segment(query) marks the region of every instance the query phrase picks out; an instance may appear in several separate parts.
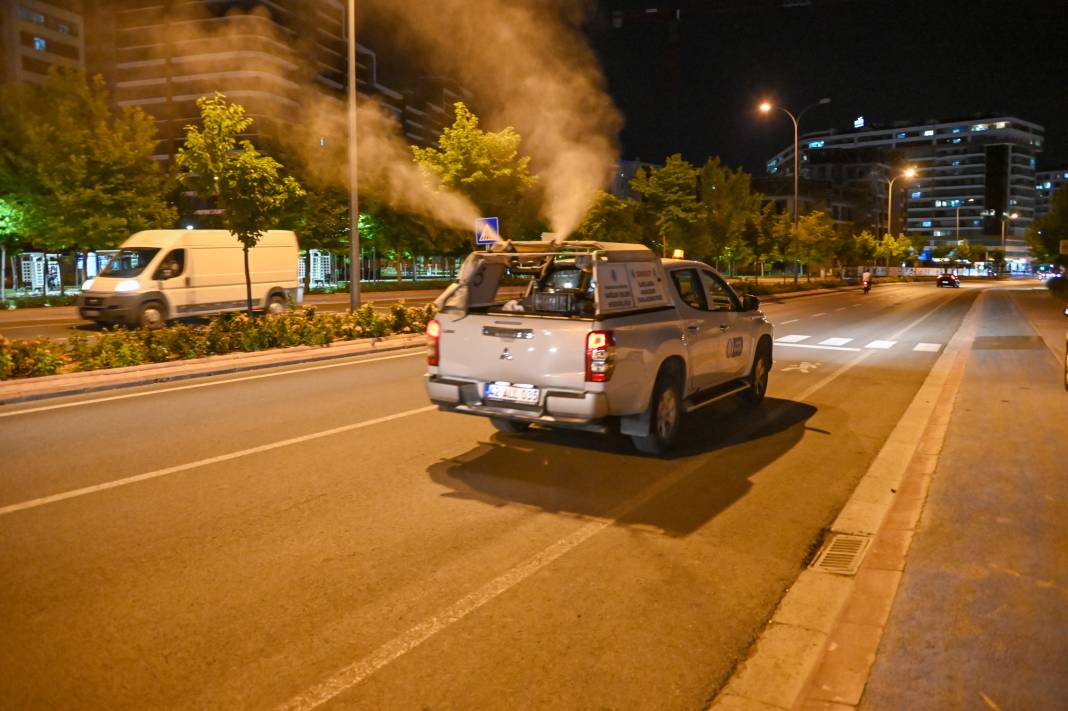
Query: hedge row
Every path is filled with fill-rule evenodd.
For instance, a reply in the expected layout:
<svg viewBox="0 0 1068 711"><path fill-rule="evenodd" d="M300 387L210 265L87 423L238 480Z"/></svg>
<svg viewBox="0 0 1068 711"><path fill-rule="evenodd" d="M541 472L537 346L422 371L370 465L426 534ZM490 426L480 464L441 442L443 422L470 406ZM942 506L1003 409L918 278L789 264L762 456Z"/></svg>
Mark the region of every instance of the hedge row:
<svg viewBox="0 0 1068 711"><path fill-rule="evenodd" d="M164 362L237 352L245 352L301 345L326 345L332 342L423 331L428 319L434 315L433 307L408 307L397 303L384 315L380 315L368 304L354 312L321 312L313 308L302 308L274 316L249 317L245 314L227 314L215 318L206 325L175 324L155 330L146 329L106 331L96 336L74 335L65 344L42 338L30 341L0 338L0 380Z"/></svg>

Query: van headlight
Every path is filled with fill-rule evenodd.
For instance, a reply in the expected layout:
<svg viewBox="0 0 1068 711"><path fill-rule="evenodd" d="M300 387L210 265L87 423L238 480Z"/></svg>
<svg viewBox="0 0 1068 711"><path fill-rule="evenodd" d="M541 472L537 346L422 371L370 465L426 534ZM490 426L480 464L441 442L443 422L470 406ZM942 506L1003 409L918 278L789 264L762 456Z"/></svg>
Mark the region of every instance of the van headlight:
<svg viewBox="0 0 1068 711"><path fill-rule="evenodd" d="M115 292L129 292L136 291L139 287L139 281L131 279L118 282L114 288Z"/></svg>
<svg viewBox="0 0 1068 711"><path fill-rule="evenodd" d="M94 278L90 278L83 283L81 287L81 291L86 291L91 290L95 280Z"/></svg>

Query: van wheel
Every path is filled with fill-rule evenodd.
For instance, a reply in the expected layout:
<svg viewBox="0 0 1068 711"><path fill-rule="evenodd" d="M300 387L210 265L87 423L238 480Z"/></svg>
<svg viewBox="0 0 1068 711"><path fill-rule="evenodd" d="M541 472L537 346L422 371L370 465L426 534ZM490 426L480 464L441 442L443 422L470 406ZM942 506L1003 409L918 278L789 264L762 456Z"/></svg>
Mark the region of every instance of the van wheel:
<svg viewBox="0 0 1068 711"><path fill-rule="evenodd" d="M766 395L771 367L771 358L769 350L766 346L761 346L756 355L748 380L749 387L744 393L745 398L750 404L757 405L761 403Z"/></svg>
<svg viewBox="0 0 1068 711"><path fill-rule="evenodd" d="M283 313L286 309L286 301L280 294L275 294L269 297L265 309L265 314L272 315L277 315Z"/></svg>
<svg viewBox="0 0 1068 711"><path fill-rule="evenodd" d="M147 302L141 306L136 323L137 326L152 329L157 329L162 327L166 319L165 313L162 305L157 302Z"/></svg>
<svg viewBox="0 0 1068 711"><path fill-rule="evenodd" d="M530 426L530 422L519 421L496 417L489 417L491 423L499 432L510 434L518 434L527 431Z"/></svg>
<svg viewBox="0 0 1068 711"><path fill-rule="evenodd" d="M664 453L672 447L678 435L682 421L683 411L680 385L677 378L662 374L658 379L650 405L651 411L649 434L644 436L632 436L633 443L639 451L648 454L659 455Z"/></svg>

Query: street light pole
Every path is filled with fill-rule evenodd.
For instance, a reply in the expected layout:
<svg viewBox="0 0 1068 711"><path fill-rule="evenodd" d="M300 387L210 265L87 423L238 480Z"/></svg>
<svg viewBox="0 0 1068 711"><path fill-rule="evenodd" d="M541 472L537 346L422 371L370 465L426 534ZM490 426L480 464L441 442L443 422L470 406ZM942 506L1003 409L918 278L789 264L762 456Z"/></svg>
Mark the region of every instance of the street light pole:
<svg viewBox="0 0 1068 711"><path fill-rule="evenodd" d="M357 125L356 42L355 0L348 0L347 6L348 50L348 152L350 195L350 310L354 311L360 307L360 294L361 264L359 258L360 253L358 179Z"/></svg>
<svg viewBox="0 0 1068 711"><path fill-rule="evenodd" d="M891 236L892 222L892 191L894 182L899 178L904 178L909 179L915 176L916 172L915 168L908 168L902 173L889 178L888 191L888 209L886 234Z"/></svg>
<svg viewBox="0 0 1068 711"><path fill-rule="evenodd" d="M1002 264L1007 263L1006 252L1006 225L1008 219L1014 220L1018 218L1018 213L1013 213L1009 214L1002 211L1001 216L1001 240Z"/></svg>
<svg viewBox="0 0 1068 711"><path fill-rule="evenodd" d="M797 284L799 280L800 265L798 251L799 193L799 120L807 110L816 106L830 103L831 99L826 97L803 108L796 116L784 107L773 105L768 102L763 102L759 108L763 113L768 113L772 108L776 108L783 112L791 119L794 131L793 154L793 208L792 212L793 222L795 263L794 268L794 283Z"/></svg>

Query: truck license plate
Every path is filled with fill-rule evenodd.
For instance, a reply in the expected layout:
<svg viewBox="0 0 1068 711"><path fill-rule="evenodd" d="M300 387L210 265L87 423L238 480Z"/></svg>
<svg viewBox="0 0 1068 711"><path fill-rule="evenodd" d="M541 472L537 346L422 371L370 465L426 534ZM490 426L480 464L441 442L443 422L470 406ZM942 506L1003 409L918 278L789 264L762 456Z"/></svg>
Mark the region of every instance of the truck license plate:
<svg viewBox="0 0 1068 711"><path fill-rule="evenodd" d="M515 402L525 404L537 404L539 401L540 392L538 388L523 386L517 386L506 383L486 383L485 388L484 395L486 399Z"/></svg>
<svg viewBox="0 0 1068 711"><path fill-rule="evenodd" d="M86 316L96 316L100 313L98 309L83 309L83 314Z"/></svg>

